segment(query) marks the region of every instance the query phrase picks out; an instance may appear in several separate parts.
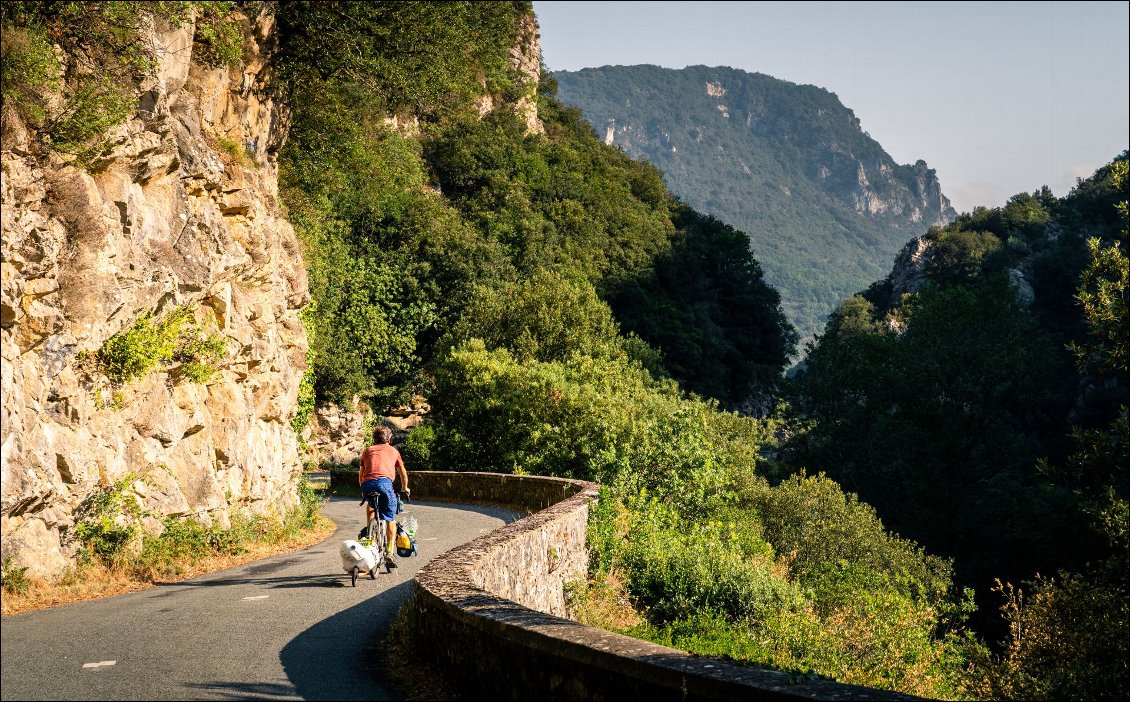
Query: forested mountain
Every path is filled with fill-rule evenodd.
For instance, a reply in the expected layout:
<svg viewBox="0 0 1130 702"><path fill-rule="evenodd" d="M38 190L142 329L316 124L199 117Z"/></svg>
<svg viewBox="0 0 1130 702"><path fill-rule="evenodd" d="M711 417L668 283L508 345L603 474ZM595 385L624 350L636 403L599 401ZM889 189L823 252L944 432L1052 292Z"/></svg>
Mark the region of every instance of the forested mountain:
<svg viewBox="0 0 1130 702"><path fill-rule="evenodd" d="M695 66L676 70L641 64L554 72L561 101L580 108L605 142L622 147L626 154L652 162L663 174L667 187L689 204L746 232L770 282L781 291L784 311L805 337L820 331L827 316L841 301L882 274L904 241L956 216L931 169L921 160L912 165L897 165L876 141L860 129L859 119L828 90L725 67Z"/></svg>
<svg viewBox="0 0 1130 702"><path fill-rule="evenodd" d="M937 554L954 559L957 581L977 588L984 616L1003 603L1011 626L1007 660L994 695L1027 698L1117 698L1127 693L1127 504L1130 457L1127 452L1127 162L1125 153L1059 199L1046 189L1015 195L1002 208L979 209L906 245L890 274L840 306L808 356L807 370L798 374L792 398L799 428L784 454L788 466L824 471L873 506L888 525ZM1026 582L1027 604L1010 588Z"/></svg>
<svg viewBox="0 0 1130 702"><path fill-rule="evenodd" d="M402 451L412 469L492 470L595 479L606 490L590 525L593 584L577 583L573 616L615 628L634 620L633 634L693 650L939 697L967 696L971 688L962 666L966 646L947 563L886 532L872 510L823 478L796 478L772 488L761 474L775 435L775 423L738 416L685 391L731 401L757 380L778 377L796 340L742 233L670 196L656 168L600 141L577 109L564 106L537 74L536 24L525 3L332 3L281 5L281 72L294 113L290 138L280 157L282 195L304 247L314 305L306 317L313 334L312 386L320 401L344 401L357 394L379 409L412 392L425 394L433 409L427 422L406 437ZM624 615L614 622L599 619L609 605Z"/></svg>

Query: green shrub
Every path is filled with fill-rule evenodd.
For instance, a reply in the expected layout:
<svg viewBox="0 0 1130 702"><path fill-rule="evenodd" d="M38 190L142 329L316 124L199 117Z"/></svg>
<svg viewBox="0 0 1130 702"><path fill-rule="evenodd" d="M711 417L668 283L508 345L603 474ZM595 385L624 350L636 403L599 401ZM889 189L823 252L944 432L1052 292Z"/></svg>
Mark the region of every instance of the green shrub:
<svg viewBox="0 0 1130 702"><path fill-rule="evenodd" d="M291 537L312 528L316 523L324 500L304 477L297 486L297 504L284 515L280 531L282 536Z"/></svg>
<svg viewBox="0 0 1130 702"><path fill-rule="evenodd" d="M219 370L218 365L227 352L226 339L216 334L200 335L198 327L190 317L189 323L181 330L173 360L180 363L179 373L193 382L203 383L212 379Z"/></svg>
<svg viewBox="0 0 1130 702"><path fill-rule="evenodd" d="M802 473L789 478L776 487L762 489L747 497L764 527L764 536L787 561L793 576L804 582L826 581L835 572L838 579L848 573L853 574L852 582L861 587L870 582L872 589L891 588L916 600L937 604L947 596L952 576L949 563L925 553L913 543L887 533L872 507L858 501L856 495L844 493L838 484L821 475L812 477Z"/></svg>
<svg viewBox="0 0 1130 702"><path fill-rule="evenodd" d="M215 138L216 145L219 151L226 157L226 161L230 164L236 164L242 166L249 166L253 165L253 154L250 154L246 147L237 141L218 135Z"/></svg>
<svg viewBox="0 0 1130 702"><path fill-rule="evenodd" d="M13 594L27 594L30 586L29 582L26 576L27 567L13 567L12 562L13 558L9 556L3 560L2 567L2 586L4 591Z"/></svg>
<svg viewBox="0 0 1130 702"><path fill-rule="evenodd" d="M776 544L769 541L755 511L734 506L688 519L674 504L675 500L616 493L607 486L591 513L588 532L594 577L620 581L637 609L646 615L646 623L626 633L696 653L723 656L743 662L915 694L953 699L970 696L979 676L966 668L970 659L986 660L984 648L947 619L947 612L916 594L906 594L898 575L842 560L796 578L790 572L791 553L782 558ZM821 536L834 541L832 550L851 550L851 539L861 535L849 529L845 533L827 532ZM874 541L877 534L861 534Z"/></svg>
<svg viewBox="0 0 1130 702"><path fill-rule="evenodd" d="M137 476L131 472L114 483L102 486L83 501L76 510L75 538L80 542L82 557L109 565L119 564L129 557L130 550L137 546L142 534L139 522L142 512L138 498L130 489Z"/></svg>
<svg viewBox="0 0 1130 702"><path fill-rule="evenodd" d="M1130 625L1125 555L1123 551L1119 574L1089 572L1083 575L1063 572L1052 578L1038 578L1026 593L1011 587L1000 587L999 591L1007 598L1002 610L1009 625L1009 635L1004 653L993 669L993 696L1002 699L1035 700L1075 699L1114 700L1125 699L1130 689L1129 653Z"/></svg>
<svg viewBox="0 0 1130 702"><path fill-rule="evenodd" d="M646 504L636 504L620 567L630 575L628 589L635 599L646 607L651 621L661 623L677 620L688 612L719 612L734 621L761 622L777 611L803 608L803 592L789 582L774 562L772 549L762 540L737 542L739 534L727 524L704 518L687 518L671 505L654 500Z"/></svg>
<svg viewBox="0 0 1130 702"><path fill-rule="evenodd" d="M429 421L409 432L400 449L406 464L414 470L439 470L443 467L435 463L433 459L433 445L436 440L437 432L434 424Z"/></svg>
<svg viewBox="0 0 1130 702"><path fill-rule="evenodd" d="M46 115L45 108L46 97L61 87L60 67L43 27L33 24L22 28L8 25L5 21L0 39L0 91L6 104L12 104L31 125L36 126L41 124Z"/></svg>
<svg viewBox="0 0 1130 702"><path fill-rule="evenodd" d="M166 364L177 363L177 374L193 382L203 383L211 379L218 370L218 365L226 353L226 342L220 335L203 333L190 308L181 306L160 320L151 311L142 315L131 328L112 336L93 356L100 370L114 383L123 385Z"/></svg>
<svg viewBox="0 0 1130 702"><path fill-rule="evenodd" d="M207 526L191 518L166 517L163 521L163 530L159 536L147 535L144 539L139 553L132 559L128 567L135 574L143 577L172 576L183 573L193 562L206 555L235 555L245 550L242 544L247 540L237 520L233 519L233 527L224 531L215 525Z"/></svg>
<svg viewBox="0 0 1130 702"><path fill-rule="evenodd" d="M244 29L233 12L236 2L194 2L197 11L194 40L194 58L203 64L210 67L225 66L234 67L242 58Z"/></svg>
<svg viewBox="0 0 1130 702"><path fill-rule="evenodd" d="M181 328L187 320L184 311L179 311L162 320L157 320L151 312L143 314L130 329L112 336L98 351L96 357L103 371L114 382L124 384L135 378L146 374L160 363L171 361L176 351Z"/></svg>
<svg viewBox="0 0 1130 702"><path fill-rule="evenodd" d="M646 488L656 494L687 493L680 503L689 511L724 496L737 477L753 469L759 447L767 438L765 424L716 410L715 406L683 397L672 381L658 381L638 365L624 358L595 358L576 354L565 361L520 363L506 350L488 351L481 341L473 340L450 353L436 368L432 405L446 408L432 444L433 460L454 469L512 471L516 466L531 473L592 478L611 484L623 480L625 491Z"/></svg>
<svg viewBox="0 0 1130 702"><path fill-rule="evenodd" d="M299 313L307 338L307 348L305 356L306 367L301 378L300 382L295 415L291 422L291 426L298 438L300 445L305 448L305 440L302 435L316 406L315 379L315 362L317 355L315 344L317 330L314 314L316 307L316 303L312 302Z"/></svg>
<svg viewBox="0 0 1130 702"><path fill-rule="evenodd" d="M446 3L348 2L339 7L308 3L284 3L278 15L283 62L281 77L291 89L345 76L351 82L346 88L374 114L442 115L451 111L471 113L474 98L481 94L480 77L489 76L493 84L505 79L507 62L521 9L513 2L486 3L460 2Z"/></svg>
<svg viewBox="0 0 1130 702"><path fill-rule="evenodd" d="M140 508L139 499L129 490L136 477L131 474L95 492L79 507L75 535L80 543L84 558L145 580L178 575L205 557L241 554L254 542L278 543L295 537L315 526L323 501L304 479L297 486L297 503L284 514L273 517L241 513L233 514L229 528L222 528L217 524L205 525L196 518L168 516L162 519L162 531L158 534L144 533L139 522L149 514Z"/></svg>
<svg viewBox="0 0 1130 702"><path fill-rule="evenodd" d="M610 309L598 296L592 285L583 279L570 280L558 273L541 270L520 282L505 285L499 289L477 286L462 316L453 328L448 346L454 346L473 338L482 339L488 349L506 348L518 361L564 361L574 354L594 356L621 355L619 331Z"/></svg>
<svg viewBox="0 0 1130 702"><path fill-rule="evenodd" d="M119 78L111 76L94 76L68 89L63 106L49 117L44 128L45 134L49 136L53 147L62 152L76 155L83 162L87 162L103 148L104 144L102 137L109 128L122 122L135 109L135 96L131 85L123 85Z"/></svg>

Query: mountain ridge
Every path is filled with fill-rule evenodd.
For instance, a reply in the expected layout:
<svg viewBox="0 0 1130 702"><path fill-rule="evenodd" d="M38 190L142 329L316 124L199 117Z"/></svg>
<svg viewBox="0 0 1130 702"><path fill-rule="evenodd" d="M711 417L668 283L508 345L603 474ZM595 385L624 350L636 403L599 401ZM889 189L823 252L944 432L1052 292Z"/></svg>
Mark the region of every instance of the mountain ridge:
<svg viewBox="0 0 1130 702"><path fill-rule="evenodd" d="M728 67L690 66L679 70L639 64L554 72L558 98L582 110L600 137L634 157L649 160L662 171L668 188L690 205L745 230L770 282L781 290L784 310L804 335L819 331L825 316L841 300L881 274L906 241L957 216L932 169L923 161L899 165L860 125L859 119L829 90Z"/></svg>

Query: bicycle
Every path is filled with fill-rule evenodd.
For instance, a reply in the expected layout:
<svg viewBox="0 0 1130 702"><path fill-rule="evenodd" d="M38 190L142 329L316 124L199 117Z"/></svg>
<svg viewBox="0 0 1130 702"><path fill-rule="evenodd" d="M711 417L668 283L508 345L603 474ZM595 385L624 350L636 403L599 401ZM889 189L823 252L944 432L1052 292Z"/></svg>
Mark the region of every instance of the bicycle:
<svg viewBox="0 0 1130 702"><path fill-rule="evenodd" d="M387 568L386 558L388 545L385 527L385 521L374 517L362 532L366 535L359 539L360 544L367 549L376 546L374 566L368 571L370 579L375 580L378 570L382 565L386 565L386 572L392 572ZM359 566L354 566L351 573L352 586L355 586L359 571Z"/></svg>
<svg viewBox="0 0 1130 702"><path fill-rule="evenodd" d="M389 543L387 533L388 520L381 519L374 497L371 507L374 515L359 535L358 540L362 546L368 548L377 547L375 564L369 571L370 579L375 580L379 568L384 565L386 574L393 572L387 557L394 545ZM397 492L397 513L403 511L403 503L410 501L409 495L403 492ZM352 585L355 586L360 569L354 565L351 574Z"/></svg>

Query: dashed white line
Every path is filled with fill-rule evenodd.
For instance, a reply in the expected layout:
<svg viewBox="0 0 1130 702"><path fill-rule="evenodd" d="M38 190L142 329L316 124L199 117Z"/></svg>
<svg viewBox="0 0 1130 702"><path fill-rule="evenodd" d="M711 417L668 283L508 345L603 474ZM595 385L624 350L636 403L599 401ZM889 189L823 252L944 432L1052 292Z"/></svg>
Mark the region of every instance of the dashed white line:
<svg viewBox="0 0 1130 702"><path fill-rule="evenodd" d="M86 663L81 666L85 669L92 669L107 666L111 666L116 665L116 661L112 660L107 661L103 661L95 663Z"/></svg>
<svg viewBox="0 0 1130 702"><path fill-rule="evenodd" d="M265 599L269 597L269 595L261 595L259 596L250 596L242 598L243 601Z"/></svg>

